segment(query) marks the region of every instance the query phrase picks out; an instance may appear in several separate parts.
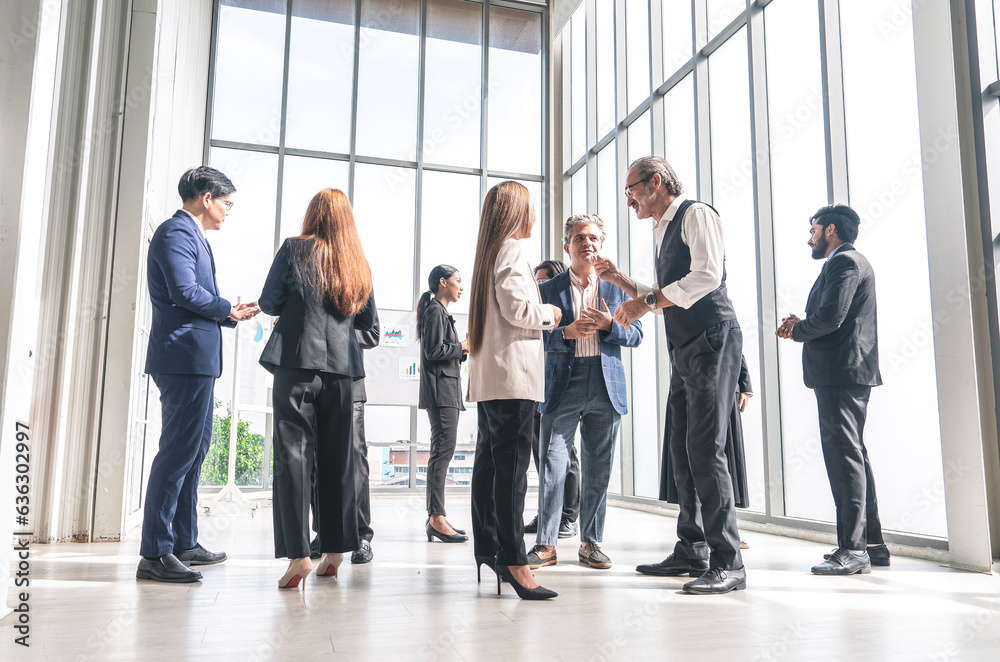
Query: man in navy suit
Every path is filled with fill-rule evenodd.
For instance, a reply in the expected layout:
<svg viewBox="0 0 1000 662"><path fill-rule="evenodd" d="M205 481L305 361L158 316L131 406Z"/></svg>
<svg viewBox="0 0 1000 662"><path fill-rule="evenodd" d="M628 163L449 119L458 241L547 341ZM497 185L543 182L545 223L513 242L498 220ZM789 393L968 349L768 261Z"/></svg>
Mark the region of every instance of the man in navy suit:
<svg viewBox="0 0 1000 662"><path fill-rule="evenodd" d="M878 355L875 278L870 262L852 246L858 234L861 218L848 205L836 204L819 209L810 220L810 238L808 242L814 259L824 259L825 263L808 296L805 320L789 314L775 333L780 337L804 343L802 355L805 386L814 390L818 405L821 444L836 508L838 547L821 563L811 568L814 574L839 575L871 572L871 565L889 566L889 553L883 541L872 472L863 438L867 407L872 387L881 384Z"/></svg>
<svg viewBox="0 0 1000 662"><path fill-rule="evenodd" d="M183 583L199 581L203 575L188 566L215 564L226 560L226 553L211 553L198 543L197 494L201 466L211 441L214 407L214 384L222 370L222 326L236 327L237 322L257 315L256 302L233 305L219 295L213 254L205 232L220 229L233 203L230 198L236 187L220 171L204 166L186 171L177 186L184 206L156 229L148 250L147 277L152 309L152 317L145 372L151 375L160 392L162 427L159 449L153 461L147 486L137 578L164 582Z"/></svg>
<svg viewBox="0 0 1000 662"><path fill-rule="evenodd" d="M536 568L555 564L557 541L563 507L564 487L577 428L580 427L581 485L579 561L593 568L611 568L612 562L599 546L603 539L607 492L621 415L627 413L627 389L620 348L638 346L643 338L641 323L637 320L624 327L613 321L614 310L630 297L620 288L597 278L593 261L599 257L605 238L604 222L598 215L574 215L567 220L564 230L564 250L570 255L571 265L568 270L541 284L539 288L542 301L559 307L562 312L561 326L545 333L545 401L540 405L541 419L539 443L539 514L536 544L528 555L529 566Z"/></svg>

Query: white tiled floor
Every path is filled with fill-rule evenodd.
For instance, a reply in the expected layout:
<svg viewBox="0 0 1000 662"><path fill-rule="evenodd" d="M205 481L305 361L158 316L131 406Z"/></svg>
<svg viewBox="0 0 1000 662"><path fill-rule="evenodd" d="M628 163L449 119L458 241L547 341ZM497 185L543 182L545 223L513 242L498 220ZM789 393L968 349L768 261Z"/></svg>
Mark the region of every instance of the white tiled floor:
<svg viewBox="0 0 1000 662"><path fill-rule="evenodd" d="M892 568L876 568L870 576L814 577L807 572L829 546L745 531L752 548L744 552L749 589L722 596L689 596L678 590L686 579L637 576L633 566L666 557L674 543L673 518L622 508L609 508L604 548L616 564L609 571L592 570L576 563L577 538L560 541L560 564L535 571L539 582L561 594L552 602L521 602L508 585L498 598L492 574L477 586L471 544L426 543L422 496L374 498L375 562L357 567L345 562L339 580L309 576L304 590L279 591L275 585L287 562L272 558L271 511L263 508L252 519L247 511L216 506L202 524L202 541L208 549L228 551L229 562L202 570L206 580L196 585L165 585L134 580L138 542L41 545L32 546L30 605L31 649L16 646L13 615L0 622L0 660L232 660L349 659L384 660L727 660L871 660L912 661L1000 660L1000 581L993 576L951 570L933 562L894 556ZM468 499L449 497L450 520L469 529Z"/></svg>

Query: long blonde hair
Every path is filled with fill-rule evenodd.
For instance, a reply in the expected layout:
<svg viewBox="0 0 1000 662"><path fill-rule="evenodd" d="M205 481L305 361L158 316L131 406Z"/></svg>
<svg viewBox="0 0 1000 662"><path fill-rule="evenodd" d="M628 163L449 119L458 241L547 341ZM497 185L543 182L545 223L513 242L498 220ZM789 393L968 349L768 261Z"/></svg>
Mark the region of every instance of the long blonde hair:
<svg viewBox="0 0 1000 662"><path fill-rule="evenodd" d="M350 203L346 195L338 189L326 188L317 193L309 203L303 222L301 238L313 240L308 245L308 253L301 256L304 267L302 271L304 282L322 292L324 300L343 316L355 315L364 309L372 290L372 279L369 265L364 255Z"/></svg>
<svg viewBox="0 0 1000 662"><path fill-rule="evenodd" d="M495 296L493 289L493 278L496 259L503 242L519 233L525 235L530 229L531 217L530 196L526 187L518 182L508 180L495 185L487 194L482 208L472 280L469 323L469 347L471 356L475 356L482 347L487 310L490 298Z"/></svg>

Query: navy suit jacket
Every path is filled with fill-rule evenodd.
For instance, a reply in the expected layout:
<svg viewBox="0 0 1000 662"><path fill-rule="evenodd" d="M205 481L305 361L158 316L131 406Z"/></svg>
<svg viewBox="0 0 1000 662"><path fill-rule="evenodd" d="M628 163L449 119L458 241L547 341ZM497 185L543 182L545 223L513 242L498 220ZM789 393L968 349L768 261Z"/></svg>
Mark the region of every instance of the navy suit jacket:
<svg viewBox="0 0 1000 662"><path fill-rule="evenodd" d="M235 327L237 323L228 319L233 304L220 296L216 279L214 259L209 245L198 222L185 212L179 210L157 228L150 243L147 262L147 281L152 309L152 317L145 369L147 374L184 374L220 377L222 369L222 345L221 326Z"/></svg>
<svg viewBox="0 0 1000 662"><path fill-rule="evenodd" d="M792 329L793 340L804 343L802 356L805 385L810 388L831 386L858 385L876 386L882 384L878 360L876 295L874 274L870 262L849 243L845 243L824 265L808 296L806 307L806 318L795 324Z"/></svg>
<svg viewBox="0 0 1000 662"><path fill-rule="evenodd" d="M575 320L570 274L568 270L539 285L542 302L555 305L563 311L560 326L550 331L543 332L545 352L545 401L539 405L540 412L544 414L552 411L560 401L568 386L576 350L576 340L566 340L563 336L564 328ZM634 347L640 345L643 335L641 322L637 320L627 329L613 321L610 332L599 332L602 370L610 399L618 414L627 414L627 387L621 357L621 346ZM631 298L618 287L602 280L599 284L599 297L605 301L612 315L620 304Z"/></svg>

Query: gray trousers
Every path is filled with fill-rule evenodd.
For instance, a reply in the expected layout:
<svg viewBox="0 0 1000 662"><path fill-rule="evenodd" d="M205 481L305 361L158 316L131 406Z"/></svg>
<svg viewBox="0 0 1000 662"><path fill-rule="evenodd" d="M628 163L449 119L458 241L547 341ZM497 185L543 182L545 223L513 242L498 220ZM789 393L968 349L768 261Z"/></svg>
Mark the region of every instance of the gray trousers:
<svg viewBox="0 0 1000 662"><path fill-rule="evenodd" d="M446 515L445 504L445 487L448 469L457 444L457 432L460 410L456 407L429 407L427 411L431 428L430 456L427 463L426 482L426 505L428 515Z"/></svg>

